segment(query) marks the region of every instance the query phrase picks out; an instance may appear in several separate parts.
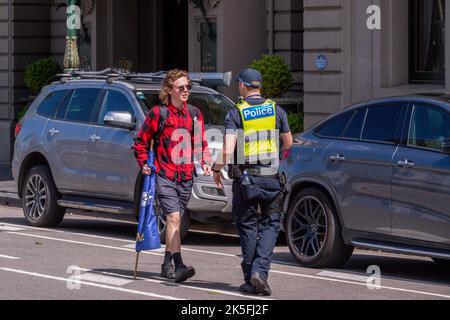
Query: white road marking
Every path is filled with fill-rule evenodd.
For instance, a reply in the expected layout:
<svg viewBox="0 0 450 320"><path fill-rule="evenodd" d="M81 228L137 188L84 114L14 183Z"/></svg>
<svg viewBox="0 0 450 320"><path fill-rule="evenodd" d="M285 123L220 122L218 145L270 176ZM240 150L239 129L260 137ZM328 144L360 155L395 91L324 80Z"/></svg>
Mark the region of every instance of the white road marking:
<svg viewBox="0 0 450 320"><path fill-rule="evenodd" d="M72 235L79 236L94 238L105 240L109 240L130 243L121 247L125 248L130 249L135 249L135 241L127 240L118 238L99 236L81 233L72 232L59 230L40 228L26 226L23 228L32 230L47 231L57 233ZM219 255L219 256L234 257L240 258L240 256L238 255L209 251L194 249L187 247L183 246L182 249L184 251L188 251L201 253ZM157 250L152 251L156 253L161 252L161 253L165 251L165 246L162 244L162 248ZM17 225L7 224L13 226ZM10 230L13 231L15 230Z"/></svg>
<svg viewBox="0 0 450 320"><path fill-rule="evenodd" d="M13 260L18 260L21 258L15 257L4 255L0 255L0 258L8 259Z"/></svg>
<svg viewBox="0 0 450 320"><path fill-rule="evenodd" d="M317 276L334 278L339 279L355 281L366 283L369 278L369 276L365 276L347 273L338 272L330 271L323 271L319 273L318 272Z"/></svg>
<svg viewBox="0 0 450 320"><path fill-rule="evenodd" d="M110 249L123 251L132 252L136 252L135 250L119 247L110 246L91 243L78 241L63 239L49 237L31 234L28 234L16 232L6 232L9 234L13 234L21 236L36 238L69 243L97 247ZM140 253L151 255L164 256L163 254L154 252L147 251L143 251Z"/></svg>
<svg viewBox="0 0 450 320"><path fill-rule="evenodd" d="M111 249L130 252L135 252L135 250L125 248L108 246L90 243L70 240L54 238L44 236L40 236L31 234L27 234L15 232L7 232L8 234L12 234L16 235L29 237L49 240L77 244L96 247ZM179 287L187 288L192 289L203 291L221 293L227 295L243 297L251 299L264 300L258 297L249 297L244 295L226 291L220 290L210 289L204 288L200 288L192 286L180 285ZM150 282L159 283L163 283L167 284L169 282L139 278L143 280ZM146 251L140 253L162 256L162 254L155 253ZM122 276L118 274L112 274L110 275Z"/></svg>
<svg viewBox="0 0 450 320"><path fill-rule="evenodd" d="M21 229L20 231L28 229L32 230L41 231L46 231L56 233L66 234L80 236L93 238L123 242L130 243L134 243L134 241L118 238L107 237L81 233L72 232L59 230L43 228L40 228L28 226L21 226L25 229ZM22 225L17 225L4 223L4 225L11 226L20 226ZM13 231L15 230L10 230Z"/></svg>
<svg viewBox="0 0 450 320"><path fill-rule="evenodd" d="M257 296L253 296L245 295L238 293L222 290L204 288L186 285L178 284L173 283L175 282L170 282L161 280L157 280L139 277L135 278L146 282L161 284L170 284L174 287L184 288L189 289L197 290L215 294L220 294L239 297L248 299L259 300L274 300L272 299ZM98 272L105 275L133 279L135 277L124 275L108 272ZM78 268L82 271L87 271L91 269L89 269Z"/></svg>
<svg viewBox="0 0 450 320"><path fill-rule="evenodd" d="M133 280L125 280L125 279L114 276L110 276L96 273L97 272L91 272L90 270L85 273L81 274L79 277L80 280L85 281L99 283L103 283L108 285L119 286L119 287L124 286L128 284L133 283Z"/></svg>
<svg viewBox="0 0 450 320"><path fill-rule="evenodd" d="M160 249L152 250L152 252L161 253L165 253L165 247L163 244ZM130 244L122 246L124 248L133 249L135 250L136 245L137 244L134 243Z"/></svg>
<svg viewBox="0 0 450 320"><path fill-rule="evenodd" d="M229 237L238 238L239 238L239 235L235 234L225 233L216 232L212 231L198 230L193 229L195 230L190 230L190 232L203 234L220 235Z"/></svg>
<svg viewBox="0 0 450 320"><path fill-rule="evenodd" d="M195 249L188 248L183 246L181 249L183 251L187 251L201 253L209 254L214 255L224 256L228 257L239 258L239 256L234 254L229 254L217 252L207 251L203 250Z"/></svg>
<svg viewBox="0 0 450 320"><path fill-rule="evenodd" d="M110 246L89 243L62 239L53 238L15 232L6 232L8 233L31 237L36 237L51 240L59 241L105 248L126 251L135 252L135 250ZM353 285L366 286L366 284L350 281L329 278L298 273L292 273L274 270L269 271L271 272L283 275L287 275L327 281L344 283ZM134 243L133 241L108 237L97 236L71 232L56 230L30 227L26 226L25 228L30 229L44 230L52 232L83 236L102 239ZM434 293L418 291L393 287L381 286L381 289L384 289L411 293L445 298L450 299L450 295L445 295ZM191 249L183 247L185 251L196 250L193 252L200 252L210 254L210 252L201 250ZM216 253L216 254L225 256L238 258L239 256L230 254L220 253ZM145 251L142 251L143 254L157 255L162 256L163 254ZM406 281L403 279L394 279L398 281ZM18 226L19 225L5 224L6 225ZM292 265L289 263L283 263L283 264ZM291 264L295 267L299 265ZM275 263L278 261L272 261Z"/></svg>
<svg viewBox="0 0 450 320"><path fill-rule="evenodd" d="M140 291L127 289L100 284L72 279L41 274L33 272L29 272L21 270L6 268L0 268L3 271L35 277L66 282L70 282L74 284L77 284L105 289L127 293L132 294L168 300L186 300L184 299L177 298L172 296L160 295L155 293Z"/></svg>
<svg viewBox="0 0 450 320"><path fill-rule="evenodd" d="M293 276L318 280L322 280L332 282L344 283L349 284L367 287L367 283L363 283L344 280L335 279L317 276L287 272L272 270L271 269L270 273ZM438 297L443 298L450 299L450 295L446 295L435 293L426 292L400 288L387 286L382 286L381 284L380 289L383 289L395 291L404 292L422 295Z"/></svg>
<svg viewBox="0 0 450 320"><path fill-rule="evenodd" d="M0 231L21 231L26 229L23 228L19 228L5 225L1 224L0 227Z"/></svg>

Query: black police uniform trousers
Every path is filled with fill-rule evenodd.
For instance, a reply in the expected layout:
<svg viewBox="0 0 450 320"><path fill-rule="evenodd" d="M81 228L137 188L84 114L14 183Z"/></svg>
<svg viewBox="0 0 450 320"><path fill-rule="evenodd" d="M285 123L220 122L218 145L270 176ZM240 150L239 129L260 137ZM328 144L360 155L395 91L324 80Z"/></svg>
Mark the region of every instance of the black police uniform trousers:
<svg viewBox="0 0 450 320"><path fill-rule="evenodd" d="M267 279L273 254L274 249L281 225L281 211L279 198L282 188L278 178L258 176L260 177L250 176L253 184L249 186L243 186L240 179L235 179L233 183L233 214L235 222L239 231L240 241L243 257L243 261L241 265L246 283L250 283L251 274L259 273L262 278ZM260 208L260 213L258 213L258 205Z"/></svg>

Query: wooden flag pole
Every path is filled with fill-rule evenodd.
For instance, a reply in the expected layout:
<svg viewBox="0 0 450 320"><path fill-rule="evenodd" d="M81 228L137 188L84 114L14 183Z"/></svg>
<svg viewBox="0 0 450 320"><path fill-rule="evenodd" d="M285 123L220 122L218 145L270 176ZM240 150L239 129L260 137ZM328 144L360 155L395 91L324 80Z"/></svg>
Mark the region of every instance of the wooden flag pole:
<svg viewBox="0 0 450 320"><path fill-rule="evenodd" d="M136 261L134 273L134 280L136 280L137 276L137 271L138 267L139 259L140 252L137 252L136 259Z"/></svg>

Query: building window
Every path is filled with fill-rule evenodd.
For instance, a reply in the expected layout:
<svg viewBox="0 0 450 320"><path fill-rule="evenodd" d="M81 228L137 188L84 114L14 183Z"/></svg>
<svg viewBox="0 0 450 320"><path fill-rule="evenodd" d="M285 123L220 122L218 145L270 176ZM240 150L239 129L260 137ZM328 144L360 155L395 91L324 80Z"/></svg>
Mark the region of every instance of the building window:
<svg viewBox="0 0 450 320"><path fill-rule="evenodd" d="M436 83L443 84L445 81L445 0L410 0L410 83Z"/></svg>

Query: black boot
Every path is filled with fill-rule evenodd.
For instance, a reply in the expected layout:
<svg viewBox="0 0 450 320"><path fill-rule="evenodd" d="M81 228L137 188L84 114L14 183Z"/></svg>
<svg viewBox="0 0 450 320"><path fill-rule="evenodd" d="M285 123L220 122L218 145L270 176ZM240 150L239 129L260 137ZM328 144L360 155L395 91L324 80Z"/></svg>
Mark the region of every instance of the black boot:
<svg viewBox="0 0 450 320"><path fill-rule="evenodd" d="M180 265L176 270L175 275L175 281L176 283L180 283L185 281L190 278L192 278L195 274L195 269L191 266L188 267L184 265Z"/></svg>
<svg viewBox="0 0 450 320"><path fill-rule="evenodd" d="M170 264L162 264L161 275L161 277L169 279L175 279L175 270L173 265L169 263Z"/></svg>
<svg viewBox="0 0 450 320"><path fill-rule="evenodd" d="M256 288L256 293L265 296L270 296L272 292L266 280L267 279L262 278L260 274L256 272L257 273L252 274L250 281L252 285Z"/></svg>

